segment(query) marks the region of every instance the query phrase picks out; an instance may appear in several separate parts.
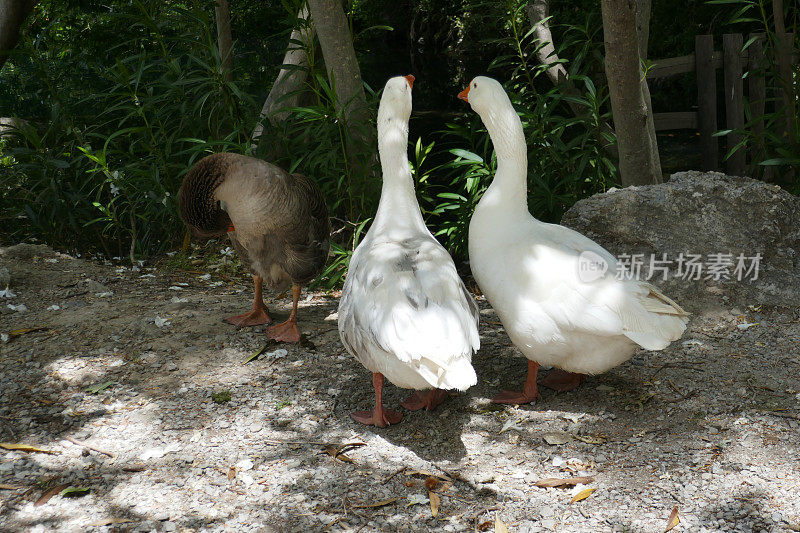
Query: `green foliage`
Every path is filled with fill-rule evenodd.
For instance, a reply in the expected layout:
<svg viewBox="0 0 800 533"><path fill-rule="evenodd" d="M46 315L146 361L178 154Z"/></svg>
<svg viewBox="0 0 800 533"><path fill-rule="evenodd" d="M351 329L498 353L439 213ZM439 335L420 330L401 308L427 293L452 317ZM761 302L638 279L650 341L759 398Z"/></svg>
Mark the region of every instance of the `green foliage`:
<svg viewBox="0 0 800 533"><path fill-rule="evenodd" d="M743 137L738 144L729 147L726 159L739 150L746 150L754 155L750 160L750 174L754 177L767 178L783 186L795 194L800 194L800 129L800 84L796 83L800 75L800 66L796 63L790 67L789 80L781 75L778 56L781 45L775 32L772 14L772 4L761 0L711 0L708 4L724 4L730 8L730 16L726 22L739 30L762 33L764 59L760 64L751 66L745 77L762 77L767 88L764 114L757 114L753 108L753 102L745 101L746 124L742 130L725 130L718 132L717 136L726 136L734 131ZM789 10L791 16L788 21L787 32L793 33L794 39L789 44L789 55L800 53L800 14L795 10ZM743 51L749 50L757 38L749 37L743 47Z"/></svg>
<svg viewBox="0 0 800 533"><path fill-rule="evenodd" d="M40 98L55 103L47 120L17 130L16 145L10 152L16 161L14 178L21 187L1 198L4 220L27 218L28 230L50 242L70 247L97 249L109 255L130 255L151 253L173 245L182 233L174 195L189 163L213 150L245 151L255 103L234 84L223 79L208 5L185 8L159 2L134 0L125 10L108 15L106 23L115 25L126 38L82 68L85 74L99 81L90 93L64 94L63 90L72 88L52 78L48 67L55 53L45 32L59 27L54 21L40 38L26 42L24 53L38 68Z"/></svg>
<svg viewBox="0 0 800 533"><path fill-rule="evenodd" d="M573 91L561 92L542 76L547 68L536 63L533 55L537 45L524 14L524 3L510 0L503 14L505 33L495 41L503 45L507 53L498 56L491 66L499 80L506 80L505 86L521 118L528 148L528 205L535 217L557 223L565 211L578 200L614 185L617 178L617 170L605 151L615 140L604 126L611 120L605 87L598 88L586 73L596 68L599 26L590 16L583 25L571 25L566 28L560 54L571 59L565 64L574 87ZM466 118L448 125L445 137L450 160L438 167L449 176L442 186L427 186L426 191L437 190L433 204L427 207L432 225L438 228L436 234L456 258L466 258L469 220L482 194L490 184L496 168L490 139L478 116L470 111ZM568 104L579 111L576 117Z"/></svg>
<svg viewBox="0 0 800 533"><path fill-rule="evenodd" d="M266 2L243 0L232 8L236 81L223 79L215 37L214 0L164 3L153 0L111 0L105 4L54 0L38 3L21 46L3 69L0 87L1 114L25 117L19 129L0 141L0 230L12 241L34 236L58 247L134 258L176 247L183 233L174 198L183 175L204 154L224 150L250 154L249 135L258 120L256 114L274 79L301 1ZM333 257L316 285L331 288L340 284L350 259L377 208L381 182L374 146L364 146L365 130L372 129L379 98L370 87L382 87L388 76L415 73L412 168L420 204L429 226L456 258L465 259L469 218L497 168L491 144L478 116L454 96L474 75L488 73L504 83L523 122L528 150L529 209L540 219L556 222L575 201L614 185L618 176L607 152L613 142L607 91L597 74L602 71L602 38L598 3L587 0L552 5L550 25L573 88L563 92L553 87L535 57L536 47L522 1L452 0L402 0L389 4L376 0L359 0L346 4L372 116L359 124L347 124L336 102L335 80L330 81L316 46L305 42L309 77L300 102L279 125L268 123L255 155L315 179L326 199L334 222ZM723 6L712 2L653 5L649 56L656 58L692 53L695 34L713 31L728 13L738 32L767 31L766 63L747 75L766 75L768 87L776 78L770 5L764 0L726 0ZM757 173L770 168L781 178L798 166L799 113L784 113L771 93L763 133L751 128L760 118L749 113L743 148L758 147ZM654 92L653 100L681 98L688 109L695 99L693 85L671 80L672 86ZM798 40L797 11L787 24ZM792 117L788 134L777 133L786 116ZM796 107L800 98L796 82L789 102ZM185 267L186 255L167 263L177 268ZM219 268L237 269L235 261Z"/></svg>
<svg viewBox="0 0 800 533"><path fill-rule="evenodd" d="M211 397L213 402L218 404L222 404L230 402L231 398L231 394L229 390L224 390L212 393Z"/></svg>

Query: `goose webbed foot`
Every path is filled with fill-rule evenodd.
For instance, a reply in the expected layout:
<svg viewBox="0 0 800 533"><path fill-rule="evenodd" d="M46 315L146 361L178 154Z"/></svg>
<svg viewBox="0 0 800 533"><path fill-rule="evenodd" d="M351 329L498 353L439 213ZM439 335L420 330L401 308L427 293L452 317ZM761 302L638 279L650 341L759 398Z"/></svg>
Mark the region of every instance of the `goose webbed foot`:
<svg viewBox="0 0 800 533"><path fill-rule="evenodd" d="M269 327L267 331L268 338L279 342L292 343L298 343L300 340L300 333L297 324L296 319L290 318L282 323Z"/></svg>
<svg viewBox="0 0 800 533"><path fill-rule="evenodd" d="M497 403L513 405L521 405L533 402L541 398L537 385L537 379L539 363L529 360L527 372L526 381L522 391L502 391L492 399L492 403Z"/></svg>
<svg viewBox="0 0 800 533"><path fill-rule="evenodd" d="M292 284L293 303L291 313L288 319L284 322L268 328L268 338L279 342L296 343L300 342L300 333L297 327L297 322L296 318L299 298L301 290L300 285Z"/></svg>
<svg viewBox="0 0 800 533"><path fill-rule="evenodd" d="M491 400L494 403L513 405L521 405L531 403L541 398L541 394L539 394L537 390L534 394L528 394L524 391L517 391L503 390Z"/></svg>
<svg viewBox="0 0 800 533"><path fill-rule="evenodd" d="M586 374L584 374L569 372L559 369L553 369L544 379L538 382L539 385L558 391L563 392L574 390L586 379Z"/></svg>
<svg viewBox="0 0 800 533"><path fill-rule="evenodd" d="M384 408L382 402L382 391L385 378L380 372L373 372L372 377L373 385L375 393L375 407L370 411L356 411L349 413L352 419L364 425L371 425L382 428L388 425L399 423L403 418L402 414L391 409Z"/></svg>
<svg viewBox="0 0 800 533"><path fill-rule="evenodd" d="M448 392L441 389L432 389L434 390L422 391L416 391L400 403L406 409L410 411L416 411L424 408L426 411L430 411L435 408L445 400L448 396Z"/></svg>
<svg viewBox="0 0 800 533"><path fill-rule="evenodd" d="M234 325L239 328L264 324L270 324L272 320L267 313L267 309L263 299L263 278L253 275L254 291L253 307L251 311L240 315L235 315L225 318L225 321Z"/></svg>
<svg viewBox="0 0 800 533"><path fill-rule="evenodd" d="M234 325L239 328L264 324L270 324L272 320L267 313L266 307L260 307L243 314L230 316L224 319L224 321Z"/></svg>
<svg viewBox="0 0 800 533"><path fill-rule="evenodd" d="M362 424L375 426L381 428L385 427L389 425L397 424L402 420L403 416L400 412L386 408L378 409L374 409L370 411L354 411L350 413L352 419Z"/></svg>

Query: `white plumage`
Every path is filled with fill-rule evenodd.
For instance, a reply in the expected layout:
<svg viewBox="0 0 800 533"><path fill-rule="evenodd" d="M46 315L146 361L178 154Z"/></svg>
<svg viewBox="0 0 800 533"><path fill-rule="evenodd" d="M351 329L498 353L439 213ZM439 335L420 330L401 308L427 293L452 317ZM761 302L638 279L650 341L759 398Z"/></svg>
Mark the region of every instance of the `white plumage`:
<svg viewBox="0 0 800 533"><path fill-rule="evenodd" d="M407 157L408 121L411 109L411 78L397 77L388 81L381 100L378 116L378 137L383 176L381 200L372 226L352 256L339 307L339 332L345 347L370 371L384 376L397 386L418 390L433 389L466 389L478 381L471 365L471 356L479 347L477 306L464 286L448 253L435 239L424 224L416 198ZM380 390L376 384L376 410L380 410Z"/></svg>
<svg viewBox="0 0 800 533"><path fill-rule="evenodd" d="M603 372L629 359L638 345L651 350L660 350L681 336L688 322L685 311L650 284L632 279L618 279L616 259L596 242L568 228L536 220L527 210L527 153L520 120L501 85L490 78L476 77L462 94L484 121L497 152L498 169L492 183L480 201L470 222L469 253L473 275L500 318L511 339L529 360L571 372L593 374ZM606 263L607 270L594 276L579 272L589 259Z"/></svg>

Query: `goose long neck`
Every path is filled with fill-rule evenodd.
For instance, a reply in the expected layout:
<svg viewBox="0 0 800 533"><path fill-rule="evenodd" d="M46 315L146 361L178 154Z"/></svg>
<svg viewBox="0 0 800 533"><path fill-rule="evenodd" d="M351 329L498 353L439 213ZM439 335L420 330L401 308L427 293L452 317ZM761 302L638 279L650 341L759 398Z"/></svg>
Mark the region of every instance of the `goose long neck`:
<svg viewBox="0 0 800 533"><path fill-rule="evenodd" d="M484 195L481 201L486 206L495 206L502 209L510 214L521 212L527 213L527 148L520 119L510 102L506 101L490 110L482 116L492 141L497 158L498 168L491 185Z"/></svg>
<svg viewBox="0 0 800 533"><path fill-rule="evenodd" d="M402 230L426 228L417 201L407 153L408 141L408 120L378 115L378 145L383 177L381 196L373 226L382 229L393 229Z"/></svg>

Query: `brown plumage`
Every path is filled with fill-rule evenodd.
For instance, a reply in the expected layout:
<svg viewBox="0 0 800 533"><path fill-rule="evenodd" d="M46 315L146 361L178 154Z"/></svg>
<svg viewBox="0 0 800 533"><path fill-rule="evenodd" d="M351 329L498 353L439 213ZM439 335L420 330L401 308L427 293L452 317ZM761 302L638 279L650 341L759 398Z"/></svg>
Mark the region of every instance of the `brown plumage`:
<svg viewBox="0 0 800 533"><path fill-rule="evenodd" d="M298 174L291 174L276 166L258 159L231 153L219 153L205 157L194 165L185 176L179 192L180 215L195 235L207 237L228 233L234 249L253 275L256 294L251 312L225 319L239 327L270 322L261 294L262 280L275 290L293 288L293 311L286 323L270 328L270 336L278 340L299 341L295 316L300 287L308 283L323 270L329 250L330 224L326 204L313 180Z"/></svg>

